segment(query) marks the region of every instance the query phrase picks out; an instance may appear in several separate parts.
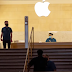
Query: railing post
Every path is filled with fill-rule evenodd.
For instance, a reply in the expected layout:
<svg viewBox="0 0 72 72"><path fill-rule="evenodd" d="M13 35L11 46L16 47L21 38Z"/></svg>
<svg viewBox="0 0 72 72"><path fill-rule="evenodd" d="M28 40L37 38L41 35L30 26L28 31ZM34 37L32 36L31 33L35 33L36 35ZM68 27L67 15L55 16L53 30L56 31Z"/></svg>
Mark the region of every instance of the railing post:
<svg viewBox="0 0 72 72"><path fill-rule="evenodd" d="M29 45L27 51L25 63L24 67L23 72L27 72L27 61L29 64L29 49L31 49L31 58L32 56L32 45L34 49L34 29L32 26L31 36L30 34L30 36ZM33 44L32 41L32 36L33 36ZM30 43L31 40L31 45ZM33 35L32 35L32 34L33 34Z"/></svg>
<svg viewBox="0 0 72 72"><path fill-rule="evenodd" d="M31 58L32 56L32 36L31 38Z"/></svg>
<svg viewBox="0 0 72 72"><path fill-rule="evenodd" d="M28 64L29 62L29 52L28 54Z"/></svg>
<svg viewBox="0 0 72 72"><path fill-rule="evenodd" d="M34 47L34 26L33 28L33 49Z"/></svg>
<svg viewBox="0 0 72 72"><path fill-rule="evenodd" d="M27 72L27 60L26 62L26 72Z"/></svg>
<svg viewBox="0 0 72 72"><path fill-rule="evenodd" d="M28 16L25 16L25 48L28 48Z"/></svg>

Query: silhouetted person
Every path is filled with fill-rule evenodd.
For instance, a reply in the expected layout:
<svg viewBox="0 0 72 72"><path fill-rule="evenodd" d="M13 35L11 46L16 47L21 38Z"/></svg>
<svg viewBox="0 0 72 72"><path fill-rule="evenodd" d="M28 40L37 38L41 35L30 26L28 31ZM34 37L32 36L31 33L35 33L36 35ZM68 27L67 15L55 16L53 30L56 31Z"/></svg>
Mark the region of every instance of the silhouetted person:
<svg viewBox="0 0 72 72"><path fill-rule="evenodd" d="M54 62L49 60L49 56L47 55L43 55L45 56L43 57L48 59L47 64L46 71L56 71L56 67L54 63Z"/></svg>
<svg viewBox="0 0 72 72"><path fill-rule="evenodd" d="M41 71L45 71L46 69L47 62L47 58L42 57L43 51L41 50L39 50L37 51L38 57L33 58L29 63L28 66L28 72L29 72L30 68L30 67L34 65L34 71L36 72Z"/></svg>
<svg viewBox="0 0 72 72"><path fill-rule="evenodd" d="M9 26L8 28L8 21L3 22L5 23L5 27L2 28L1 33L2 31L1 36L1 41L3 41L3 46L5 50L6 48L6 43L8 43L8 48L10 48L10 45L12 41L12 30ZM3 40L2 38L3 35Z"/></svg>
<svg viewBox="0 0 72 72"><path fill-rule="evenodd" d="M53 38L53 34L51 33L49 33L49 38L47 38L46 42L56 42L56 40L57 39Z"/></svg>

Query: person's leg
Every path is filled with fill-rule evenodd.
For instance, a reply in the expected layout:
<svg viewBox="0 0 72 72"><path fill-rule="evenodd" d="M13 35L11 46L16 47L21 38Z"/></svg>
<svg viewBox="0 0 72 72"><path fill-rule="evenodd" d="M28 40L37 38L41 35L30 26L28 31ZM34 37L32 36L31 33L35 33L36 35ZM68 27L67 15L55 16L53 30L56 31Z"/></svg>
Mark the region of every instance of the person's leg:
<svg viewBox="0 0 72 72"><path fill-rule="evenodd" d="M10 45L11 43L9 39L8 44L8 49L10 49Z"/></svg>
<svg viewBox="0 0 72 72"><path fill-rule="evenodd" d="M6 41L3 41L3 48L6 49Z"/></svg>

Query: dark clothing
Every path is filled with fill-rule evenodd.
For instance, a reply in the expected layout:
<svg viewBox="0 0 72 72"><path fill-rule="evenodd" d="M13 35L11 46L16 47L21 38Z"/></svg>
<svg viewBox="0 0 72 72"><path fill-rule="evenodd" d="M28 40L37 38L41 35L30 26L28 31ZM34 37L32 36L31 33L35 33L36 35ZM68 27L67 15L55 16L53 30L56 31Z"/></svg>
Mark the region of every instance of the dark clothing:
<svg viewBox="0 0 72 72"><path fill-rule="evenodd" d="M47 63L46 71L52 71L56 70L56 67L54 63L55 62L49 61Z"/></svg>
<svg viewBox="0 0 72 72"><path fill-rule="evenodd" d="M11 38L10 39L10 34L12 31L12 30L9 26L8 28L4 27L2 28L3 38L4 42L6 40L10 40Z"/></svg>
<svg viewBox="0 0 72 72"><path fill-rule="evenodd" d="M56 42L56 39L54 38L50 39L52 38L49 38L45 41L48 42Z"/></svg>
<svg viewBox="0 0 72 72"><path fill-rule="evenodd" d="M3 33L3 47L6 48L6 43L8 43L8 48L10 48L11 41L11 37L10 34L12 33L12 29L9 27L3 27L1 32Z"/></svg>
<svg viewBox="0 0 72 72"><path fill-rule="evenodd" d="M30 66L34 65L34 71L45 71L46 70L47 60L46 58L41 57L37 57L35 58L34 58L30 61L29 66L32 67Z"/></svg>
<svg viewBox="0 0 72 72"><path fill-rule="evenodd" d="M8 43L8 50L10 47L11 41L9 40L5 41L7 40L3 41L3 46L5 50L6 48L6 43Z"/></svg>

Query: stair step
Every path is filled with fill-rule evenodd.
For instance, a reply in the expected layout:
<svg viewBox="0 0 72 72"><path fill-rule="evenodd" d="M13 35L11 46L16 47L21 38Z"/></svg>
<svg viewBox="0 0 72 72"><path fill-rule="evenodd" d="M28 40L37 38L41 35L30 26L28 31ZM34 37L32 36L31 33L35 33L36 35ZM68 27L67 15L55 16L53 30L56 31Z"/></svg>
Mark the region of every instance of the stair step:
<svg viewBox="0 0 72 72"><path fill-rule="evenodd" d="M69 66L64 65L60 66L59 65L55 67L58 69L72 69L72 65L67 65ZM32 65L31 69L35 68L33 67Z"/></svg>
<svg viewBox="0 0 72 72"><path fill-rule="evenodd" d="M0 49L0 52L19 52L22 51L20 52L27 51L27 49L26 48L20 49L22 48L18 49Z"/></svg>
<svg viewBox="0 0 72 72"><path fill-rule="evenodd" d="M58 71L61 72L59 71L64 72L72 72L72 69L57 69L57 71ZM33 69L32 68L32 70L33 70Z"/></svg>
<svg viewBox="0 0 72 72"><path fill-rule="evenodd" d="M52 53L61 52L59 53L68 52L72 52L72 48L71 50L43 50L43 52L48 53L46 52L51 53L54 52ZM37 50L33 50L33 53L37 53Z"/></svg>
<svg viewBox="0 0 72 72"><path fill-rule="evenodd" d="M0 66L0 69L9 69L7 68L14 69L23 69L24 68L24 64L23 66Z"/></svg>
<svg viewBox="0 0 72 72"><path fill-rule="evenodd" d="M0 59L12 59L15 58L13 59L22 58L26 58L26 56L22 55L23 56L18 56L14 55L16 56L12 55L14 56L6 56L8 57L4 56L0 56Z"/></svg>
<svg viewBox="0 0 72 72"><path fill-rule="evenodd" d="M16 62L14 63L19 62L26 62L23 60L0 60L0 64L1 62L6 63L8 63L6 62L10 63L13 62L11 63Z"/></svg>
<svg viewBox="0 0 72 72"><path fill-rule="evenodd" d="M15 69L0 69L0 72L23 72L23 69L17 69L19 68Z"/></svg>
<svg viewBox="0 0 72 72"><path fill-rule="evenodd" d="M5 49L7 50L1 49L0 52L0 72L6 72L4 71L9 72L20 72L18 71L23 72L24 65L26 56L27 49ZM46 54L48 54L50 59L50 60L54 62L56 66L58 71L68 71L72 70L72 49L70 48L71 49L66 48L65 50L65 48L61 49L63 48L59 49L55 48L56 49L52 48L54 49L42 49L44 53L43 55ZM35 57L37 57L37 50L39 49L33 49L33 54L32 52L33 56L31 58L31 49L29 53L30 57L30 60ZM32 72L33 71L33 67L31 67Z"/></svg>
<svg viewBox="0 0 72 72"><path fill-rule="evenodd" d="M21 56L19 55L23 56L27 54L25 53L0 53L0 56L14 56L12 55Z"/></svg>
<svg viewBox="0 0 72 72"><path fill-rule="evenodd" d="M72 56L49 56L50 59L72 59ZM38 56L33 56L33 58L36 57ZM31 57L30 59L32 59Z"/></svg>
<svg viewBox="0 0 72 72"><path fill-rule="evenodd" d="M72 59L50 59L51 61L60 62L58 61L62 62L61 61L65 62L69 62L67 61L72 62ZM24 62L24 59L20 60L22 59L17 59L19 60L0 60L0 62Z"/></svg>
<svg viewBox="0 0 72 72"><path fill-rule="evenodd" d="M13 62L9 63L5 62L7 63L0 63L1 66L5 65L4 66L14 65L15 66L20 65L24 65L24 62L18 63L20 62L12 63ZM55 65L72 65L72 62L55 62Z"/></svg>
<svg viewBox="0 0 72 72"><path fill-rule="evenodd" d="M24 63L20 63L16 62L18 63L14 63L10 62L12 63L0 63L1 66L12 66L10 65L14 66L12 65L17 66L21 66L22 65L23 67Z"/></svg>
<svg viewBox="0 0 72 72"><path fill-rule="evenodd" d="M3 60L8 59L10 60L11 59L25 59L27 57L25 56L6 56L8 57L4 56L0 56L0 60L1 60L5 59ZM49 56L50 59L72 59L72 56ZM30 60L35 57L36 57L38 56L33 56L31 57L30 55Z"/></svg>
<svg viewBox="0 0 72 72"><path fill-rule="evenodd" d="M27 58L23 56L19 56L19 57L13 57L12 55L11 57L0 57L0 60L18 60L18 59L21 59L22 60L22 59L25 60ZM69 57L69 56L68 57L63 56L63 57L49 57L52 60L52 59L72 59L72 56ZM33 59L31 57L29 58L30 60ZM34 58L34 57L33 58Z"/></svg>
<svg viewBox="0 0 72 72"><path fill-rule="evenodd" d="M62 62L64 63L60 62L59 63L55 63L55 65L72 65L72 62Z"/></svg>
<svg viewBox="0 0 72 72"><path fill-rule="evenodd" d="M59 55L72 55L72 52L68 52L70 53L42 53L45 54L54 55L58 54ZM37 55L37 53L32 53L33 55Z"/></svg>
<svg viewBox="0 0 72 72"><path fill-rule="evenodd" d="M43 49L39 48L35 48L32 50L39 50L40 49L44 51L45 50L72 50L72 48L41 48Z"/></svg>

